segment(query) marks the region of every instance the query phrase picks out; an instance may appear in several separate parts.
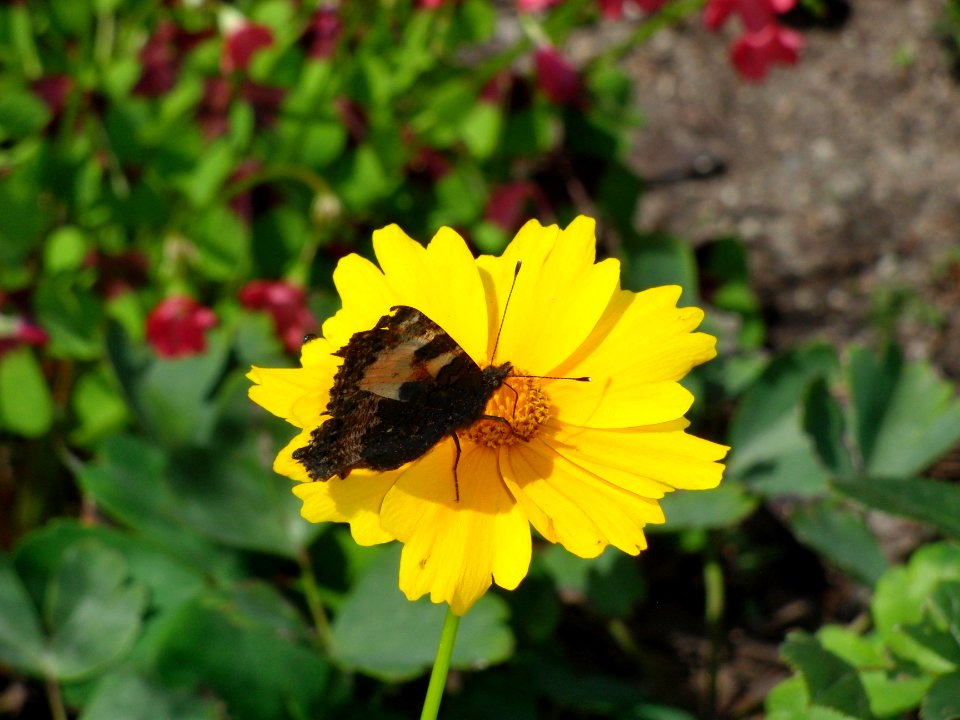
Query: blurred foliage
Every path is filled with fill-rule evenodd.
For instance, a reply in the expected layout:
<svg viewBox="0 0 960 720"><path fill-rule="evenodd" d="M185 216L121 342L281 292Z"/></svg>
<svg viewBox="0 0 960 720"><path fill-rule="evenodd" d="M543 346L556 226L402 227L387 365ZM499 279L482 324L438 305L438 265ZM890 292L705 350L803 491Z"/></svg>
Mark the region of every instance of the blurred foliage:
<svg viewBox="0 0 960 720"><path fill-rule="evenodd" d="M587 562L552 547L537 548L529 576L515 593L490 593L464 619L453 660L460 671L443 706L450 717L686 719L715 712L715 699L676 692L688 679L658 651L667 633L656 608L676 608L685 633L709 633L716 653L722 627L759 627L767 575L799 552L870 594L871 627L827 626L787 637L782 656L796 674L771 693L766 706L772 718L892 717L919 706L927 718L946 718L957 694L960 489L928 474L929 466L960 440L960 400L928 364L905 361L893 345L877 351L812 344L769 356L762 308L751 287L745 248L736 238L719 238L693 250L685 239L636 230L634 219L645 184L626 163L631 135L643 118L618 59L628 46L704 4L678 1L632 24L626 36L578 64L562 98L537 71L530 54L565 42L575 30L599 17L594 2L571 0L522 23L485 0L460 0L428 11L407 0L330 5L254 0L231 5L123 0L55 0L0 5L0 542L0 693L21 688L19 717L41 716L62 706L83 720L190 718L397 718L418 708L444 608L404 600L396 584L397 548L357 548L345 528L309 525L271 461L285 431L246 400L246 368L292 364L275 318L242 302L237 294L252 279L280 280L310 289L305 302L319 321L337 309L330 273L341 255L368 251L371 229L394 222L422 240L443 224L457 227L479 252L498 252L527 216L564 223L581 211L599 217L604 252L622 257L625 288L682 283L685 302L709 305L708 330L721 337L721 357L685 381L699 399L691 415L703 432L734 447L725 484L708 495L676 494L663 501L668 521L640 560L609 552ZM175 294L193 297L217 315L201 349L173 360L162 356L146 328L151 309ZM923 523L946 540L919 550L906 566L892 566L866 520L875 509ZM780 546L764 544L755 533L771 521L782 533ZM724 610L722 593L747 596Z"/></svg>

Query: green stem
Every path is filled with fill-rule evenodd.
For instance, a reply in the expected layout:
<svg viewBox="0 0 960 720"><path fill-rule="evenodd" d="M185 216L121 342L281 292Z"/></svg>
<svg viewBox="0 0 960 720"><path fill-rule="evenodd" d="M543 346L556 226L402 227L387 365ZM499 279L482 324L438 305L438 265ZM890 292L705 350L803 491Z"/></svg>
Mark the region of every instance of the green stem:
<svg viewBox="0 0 960 720"><path fill-rule="evenodd" d="M313 620L319 646L324 650L328 649L330 645L330 627L327 615L324 609L315 575L313 571L309 556L303 551L298 558L301 571L301 584L309 611Z"/></svg>
<svg viewBox="0 0 960 720"><path fill-rule="evenodd" d="M67 720L67 714L58 682L53 677L47 677L45 684L46 693L51 714L52 720Z"/></svg>
<svg viewBox="0 0 960 720"><path fill-rule="evenodd" d="M421 720L436 720L446 681L459 624L460 617L454 614L448 606L435 661L431 674L426 696L421 715Z"/></svg>
<svg viewBox="0 0 960 720"><path fill-rule="evenodd" d="M709 683L707 702L708 710L707 717L715 717L717 704L717 676L719 669L719 660L722 641L722 630L725 599L725 594L723 570L716 553L717 537L707 544L710 549L704 568L705 600L705 619L709 643L709 657L708 661Z"/></svg>

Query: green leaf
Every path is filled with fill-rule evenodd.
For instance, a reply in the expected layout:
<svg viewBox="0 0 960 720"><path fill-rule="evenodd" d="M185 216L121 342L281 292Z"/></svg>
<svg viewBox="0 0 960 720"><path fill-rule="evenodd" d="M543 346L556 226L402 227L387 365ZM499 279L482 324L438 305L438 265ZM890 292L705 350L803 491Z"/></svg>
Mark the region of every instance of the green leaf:
<svg viewBox="0 0 960 720"><path fill-rule="evenodd" d="M866 475L909 476L922 471L938 458L960 439L960 402L951 384L938 378L929 364L918 362L904 364L897 348L891 347L878 358L864 349L852 352L849 365L850 381L856 424L856 433Z"/></svg>
<svg viewBox="0 0 960 720"><path fill-rule="evenodd" d="M847 662L858 668L871 667L892 667L892 662L886 652L881 638L875 635L864 636L844 627L836 625L826 625L816 632L816 637L825 649L837 655Z"/></svg>
<svg viewBox="0 0 960 720"><path fill-rule="evenodd" d="M669 284L679 285L684 289L679 302L681 306L697 303L696 290L698 286L697 271L692 248L686 243L674 237L650 235L627 238L625 245L626 257L626 266L623 275L623 285L631 289L638 290Z"/></svg>
<svg viewBox="0 0 960 720"><path fill-rule="evenodd" d="M790 524L800 540L845 571L871 586L875 585L886 569L887 563L876 539L857 514L832 502L817 502L798 509L790 517Z"/></svg>
<svg viewBox="0 0 960 720"><path fill-rule="evenodd" d="M931 675L917 675L897 669L892 671L872 670L861 671L860 676L870 701L871 710L874 715L880 717L895 717L915 709L919 706L934 679Z"/></svg>
<svg viewBox="0 0 960 720"><path fill-rule="evenodd" d="M88 242L86 235L78 228L74 226L62 226L54 231L47 239L44 248L44 264L46 272L53 274L75 270L80 268L87 254Z"/></svg>
<svg viewBox="0 0 960 720"><path fill-rule="evenodd" d="M945 582L939 584L932 595L924 603L924 618L920 623L904 627L905 633L919 644L932 651L954 668L960 668L960 582Z"/></svg>
<svg viewBox="0 0 960 720"><path fill-rule="evenodd" d="M790 718L796 717L798 713L806 709L809 701L809 695L802 676L797 674L780 682L769 691L764 701L767 718L775 717Z"/></svg>
<svg viewBox="0 0 960 720"><path fill-rule="evenodd" d="M816 639L802 632L792 632L781 647L781 653L790 665L803 675L811 701L815 705L820 705L859 718L870 718L870 706L865 690L855 668L824 648Z"/></svg>
<svg viewBox="0 0 960 720"><path fill-rule="evenodd" d="M960 672L955 672L938 678L932 685L923 701L921 709L921 717L925 720L960 720Z"/></svg>
<svg viewBox="0 0 960 720"><path fill-rule="evenodd" d="M102 350L100 332L100 322L102 318L102 308L100 302L90 291L58 278L45 276L38 285L35 298L36 309L39 323L50 335L49 352L56 356L88 360L98 358Z"/></svg>
<svg viewBox="0 0 960 720"><path fill-rule="evenodd" d="M30 597L6 555L0 555L0 663L6 664L22 672L35 676L42 675L44 662L44 643L39 618Z"/></svg>
<svg viewBox="0 0 960 720"><path fill-rule="evenodd" d="M0 357L0 427L14 433L28 437L39 437L47 433L53 421L53 400L42 371L33 353L29 348L21 347L8 352Z"/></svg>
<svg viewBox="0 0 960 720"><path fill-rule="evenodd" d="M224 205L212 204L196 212L186 230L196 246L197 253L193 260L194 267L205 277L217 281L237 280L243 278L249 273L251 256L250 245L250 232L247 226L232 209Z"/></svg>
<svg viewBox="0 0 960 720"><path fill-rule="evenodd" d="M542 554L541 561L546 571L553 579L560 594L566 598L577 597L589 600L590 604L601 614L612 617L622 617L626 615L634 603L644 592L646 588L635 558L612 550L590 559L577 557L558 545L551 545Z"/></svg>
<svg viewBox="0 0 960 720"><path fill-rule="evenodd" d="M296 616L275 593L260 586L251 611L251 601L245 592L240 591L229 597L210 596L187 603L158 621L155 631L156 648L153 663L156 674L173 686L215 693L225 701L229 717L239 720L285 720L289 718L319 717L330 678L330 667L317 653L302 642L307 630L300 625L292 635L288 621L278 625L274 618ZM272 597L267 606L256 609L256 605L265 602L265 590Z"/></svg>
<svg viewBox="0 0 960 720"><path fill-rule="evenodd" d="M845 443L844 432L845 428L843 412L839 404L831 395L825 378L818 378L811 385L806 397L803 420L804 430L813 440L819 459L829 471L835 475L849 475L853 470L853 465Z"/></svg>
<svg viewBox="0 0 960 720"><path fill-rule="evenodd" d="M216 409L211 399L216 384L222 374L230 349L224 332L213 331L208 336L208 347L205 353L178 359L157 359L147 365L144 372L134 379L131 389L136 398L136 406L141 412L146 425L161 442L171 446L202 444L209 439L216 417Z"/></svg>
<svg viewBox="0 0 960 720"><path fill-rule="evenodd" d="M210 204L235 167L234 149L224 139L208 144L196 158L197 162L190 173L179 178L177 184L195 208L201 208Z"/></svg>
<svg viewBox="0 0 960 720"><path fill-rule="evenodd" d="M459 123L460 136L464 144L473 157L481 161L489 159L499 147L499 143L504 123L503 112L499 107L491 103L483 102L474 102L469 105L469 110Z"/></svg>
<svg viewBox="0 0 960 720"><path fill-rule="evenodd" d="M122 531L103 526L88 526L74 520L60 519L35 530L20 541L16 547L15 563L32 595L37 598L42 597L44 589L62 562L65 554L71 548L83 542L96 542L123 556L131 577L149 590L151 610L160 610L178 605L203 590L209 581L205 574L208 568L189 564L180 556L156 544Z"/></svg>
<svg viewBox="0 0 960 720"><path fill-rule="evenodd" d="M900 656L935 672L949 672L954 668L940 656L910 636L904 629L922 622L928 598L932 596L939 583L960 581L960 547L947 543L937 543L922 547L914 553L906 567L891 568L878 582L871 603L872 614L879 634L890 649Z"/></svg>
<svg viewBox="0 0 960 720"><path fill-rule="evenodd" d="M108 674L99 684L89 702L80 715L80 720L155 720L220 720L222 714L216 702L184 691L165 687L146 677L129 673Z"/></svg>
<svg viewBox="0 0 960 720"><path fill-rule="evenodd" d="M290 491L290 483L266 467L254 444L243 443L229 450L183 448L169 456L133 437L119 436L104 442L99 463L84 467L79 476L84 489L110 513L132 526L170 542L173 535L187 527L207 538L232 546L295 558L319 531L318 526L304 521L299 515L300 503Z"/></svg>
<svg viewBox="0 0 960 720"><path fill-rule="evenodd" d="M856 478L839 478L831 481L835 488L846 495L870 507L896 515L908 517L930 525L949 536L960 538L960 487L944 482L920 478Z"/></svg>
<svg viewBox="0 0 960 720"><path fill-rule="evenodd" d="M747 491L742 484L727 479L723 484L704 493L696 492L677 492L666 495L660 502L666 517L666 525L662 526L649 525L649 531L656 532L661 530L672 531L687 529L706 529L728 527L735 525L751 514L759 503L759 498Z"/></svg>
<svg viewBox="0 0 960 720"><path fill-rule="evenodd" d="M825 345L811 345L790 352L772 361L745 395L735 415L730 429L729 442L733 449L728 466L728 477L742 479L749 486L771 495L792 495L809 496L821 494L827 489L826 476L815 455L810 438L803 432L801 420L802 409L808 388L813 381L830 373L836 366L836 356L833 349Z"/></svg>
<svg viewBox="0 0 960 720"><path fill-rule="evenodd" d="M4 83L0 88L0 137L23 138L39 131L48 123L51 117L49 109L41 99L27 89L19 88L8 83Z"/></svg>
<svg viewBox="0 0 960 720"><path fill-rule="evenodd" d="M433 604L424 598L416 602L407 601L398 587L399 546L374 551L377 555L361 574L346 598L332 626L331 655L340 664L383 679L396 680L415 677L423 673L434 661L446 606ZM485 666L504 661L512 654L513 638L506 621L507 611L505 603L498 597L487 594L461 620L452 662L454 667Z"/></svg>
<svg viewBox="0 0 960 720"><path fill-rule="evenodd" d="M77 427L71 432L71 441L80 445L91 444L122 428L129 418L129 412L123 397L115 381L101 365L82 374L78 379L71 397L71 406L77 420Z"/></svg>
<svg viewBox="0 0 960 720"><path fill-rule="evenodd" d="M95 542L83 542L69 549L64 555L61 565L48 586L45 613L51 632L48 648L48 672L61 681L74 681L88 677L118 659L131 648L139 632L141 615L146 605L146 594L142 586L130 582L126 564L121 555Z"/></svg>

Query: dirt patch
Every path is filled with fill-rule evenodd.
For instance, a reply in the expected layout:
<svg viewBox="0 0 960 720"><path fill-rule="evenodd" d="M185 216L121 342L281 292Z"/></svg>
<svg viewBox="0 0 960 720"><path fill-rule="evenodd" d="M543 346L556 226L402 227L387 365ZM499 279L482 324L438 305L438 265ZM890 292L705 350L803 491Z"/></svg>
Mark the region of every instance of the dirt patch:
<svg viewBox="0 0 960 720"><path fill-rule="evenodd" d="M935 32L943 0L860 0L841 30L806 32L807 46L798 67L777 70L762 84L743 83L726 60L729 36L707 34L692 17L685 26L664 32L627 59L649 125L637 136L634 165L645 177L668 177L709 157L722 161L727 171L707 180L657 184L642 198L640 226L666 230L697 243L722 235L739 235L749 248L755 286L770 316L770 342L777 348L816 337L839 343L876 341L885 328L893 330L912 357L931 357L950 374L960 378L960 185L960 87L950 78L948 62Z"/></svg>

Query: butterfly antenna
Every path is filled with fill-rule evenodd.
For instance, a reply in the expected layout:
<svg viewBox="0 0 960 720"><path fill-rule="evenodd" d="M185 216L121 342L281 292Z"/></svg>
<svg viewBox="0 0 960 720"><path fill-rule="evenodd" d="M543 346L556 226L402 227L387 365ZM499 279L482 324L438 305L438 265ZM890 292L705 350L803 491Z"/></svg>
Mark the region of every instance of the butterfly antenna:
<svg viewBox="0 0 960 720"><path fill-rule="evenodd" d="M516 264L510 289L506 300L494 346L491 356L491 362L496 357L496 353L501 335L507 311L517 280L517 278L521 268L522 260L518 260Z"/></svg>

